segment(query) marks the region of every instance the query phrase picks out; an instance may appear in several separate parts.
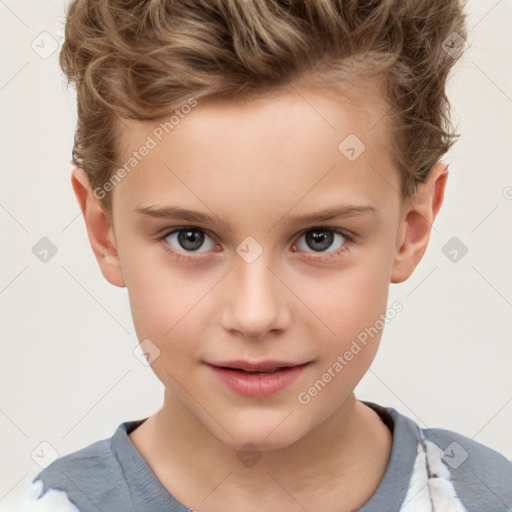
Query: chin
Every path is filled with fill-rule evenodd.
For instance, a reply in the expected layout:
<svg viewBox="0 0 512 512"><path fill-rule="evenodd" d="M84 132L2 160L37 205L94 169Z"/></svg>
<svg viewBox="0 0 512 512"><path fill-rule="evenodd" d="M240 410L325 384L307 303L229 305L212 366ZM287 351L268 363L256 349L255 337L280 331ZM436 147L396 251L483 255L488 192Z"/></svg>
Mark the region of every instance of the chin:
<svg viewBox="0 0 512 512"><path fill-rule="evenodd" d="M245 426L239 425L235 428L230 428L229 431L232 437L222 431L221 436L215 435L222 443L237 451L249 451L253 450L263 452L283 449L293 444L298 441L308 433L304 431L298 431L290 425L286 428L278 422L252 422Z"/></svg>

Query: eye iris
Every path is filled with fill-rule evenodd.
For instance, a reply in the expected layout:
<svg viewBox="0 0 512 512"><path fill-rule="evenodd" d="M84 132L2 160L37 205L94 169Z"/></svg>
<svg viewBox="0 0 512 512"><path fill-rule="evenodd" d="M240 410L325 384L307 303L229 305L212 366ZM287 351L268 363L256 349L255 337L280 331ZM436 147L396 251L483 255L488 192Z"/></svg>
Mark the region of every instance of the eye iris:
<svg viewBox="0 0 512 512"><path fill-rule="evenodd" d="M178 235L178 240L181 246L185 249L193 251L199 249L202 244L204 240L204 235L198 231L190 230L181 230ZM192 244L192 247L189 245Z"/></svg>
<svg viewBox="0 0 512 512"><path fill-rule="evenodd" d="M306 236L306 241L310 247L314 250L322 250L327 248L331 246L333 242L333 233L326 231L310 231ZM315 246L316 242L320 244ZM312 246L310 242L314 243Z"/></svg>

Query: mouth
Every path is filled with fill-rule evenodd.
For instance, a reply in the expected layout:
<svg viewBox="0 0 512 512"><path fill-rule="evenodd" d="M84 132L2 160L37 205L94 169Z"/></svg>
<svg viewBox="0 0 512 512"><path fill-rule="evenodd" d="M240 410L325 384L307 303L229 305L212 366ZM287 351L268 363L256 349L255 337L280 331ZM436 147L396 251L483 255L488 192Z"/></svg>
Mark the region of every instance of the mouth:
<svg viewBox="0 0 512 512"><path fill-rule="evenodd" d="M231 361L227 362L222 362L208 363L208 365L213 371L213 375L224 385L237 394L249 397L257 397L261 398L269 396L284 390L299 378L311 362L300 363L277 361L267 361L252 363L245 361Z"/></svg>

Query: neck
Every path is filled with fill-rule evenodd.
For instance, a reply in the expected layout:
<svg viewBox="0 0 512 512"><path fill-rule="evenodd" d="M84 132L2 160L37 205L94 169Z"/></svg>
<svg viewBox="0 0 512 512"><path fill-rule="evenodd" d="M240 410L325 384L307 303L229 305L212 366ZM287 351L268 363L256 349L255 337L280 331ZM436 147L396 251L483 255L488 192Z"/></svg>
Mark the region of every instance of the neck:
<svg viewBox="0 0 512 512"><path fill-rule="evenodd" d="M208 497L201 510L223 510L222 504L231 503L235 509L237 501L247 504L251 500L261 508L261 496L265 495L269 504L284 503L292 496L316 496L317 505L320 490L327 498L331 494L343 494L345 504L351 502L360 507L373 493L385 472L391 448L391 434L375 412L357 400L352 393L330 417L298 441L280 449L258 452L245 464L239 459L240 451L227 446L215 437L171 395L166 392L163 407L129 436L161 482L176 499L189 506L200 497ZM207 502L211 508L204 508Z"/></svg>

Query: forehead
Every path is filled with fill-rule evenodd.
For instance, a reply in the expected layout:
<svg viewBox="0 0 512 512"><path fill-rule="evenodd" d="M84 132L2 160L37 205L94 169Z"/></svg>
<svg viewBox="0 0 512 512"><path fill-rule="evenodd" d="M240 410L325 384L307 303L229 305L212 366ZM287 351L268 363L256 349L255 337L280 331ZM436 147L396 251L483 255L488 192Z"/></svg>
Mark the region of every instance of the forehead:
<svg viewBox="0 0 512 512"><path fill-rule="evenodd" d="M319 137L330 132L331 137L325 143L330 144L332 138L342 137L344 133L350 130L369 142L387 142L388 110L378 85L372 82L367 84L361 83L358 89L352 85L345 91L337 92L331 89L317 90L292 86L286 91L264 93L251 99L241 98L225 99L205 98L197 100L191 97L167 115L158 119L147 121L123 120L121 127L121 137L124 148L130 151L136 149L150 133L157 143L193 136L203 136L201 141L206 144L205 135L213 139L218 131L230 132L232 141L242 140L246 142L248 138L259 138L261 143L265 137L270 145L285 142L272 140L268 135L273 134L277 135L292 134L293 128L300 126L304 136L313 136L315 131ZM190 107L193 102L196 106Z"/></svg>
<svg viewBox="0 0 512 512"><path fill-rule="evenodd" d="M171 196L184 193L198 206L208 198L220 210L227 202L245 204L249 202L261 205L281 202L290 206L300 201L304 207L320 193L323 199L350 203L355 196L382 201L386 196L397 195L398 177L392 163L386 116L386 106L378 93L348 97L333 93L291 88L287 93L250 100L198 100L196 105L152 121L123 121L122 143L125 149L123 158L126 163L134 152L139 153L136 164L114 191L114 195L129 201L133 207L148 204L165 204ZM143 147L151 148L140 157Z"/></svg>

